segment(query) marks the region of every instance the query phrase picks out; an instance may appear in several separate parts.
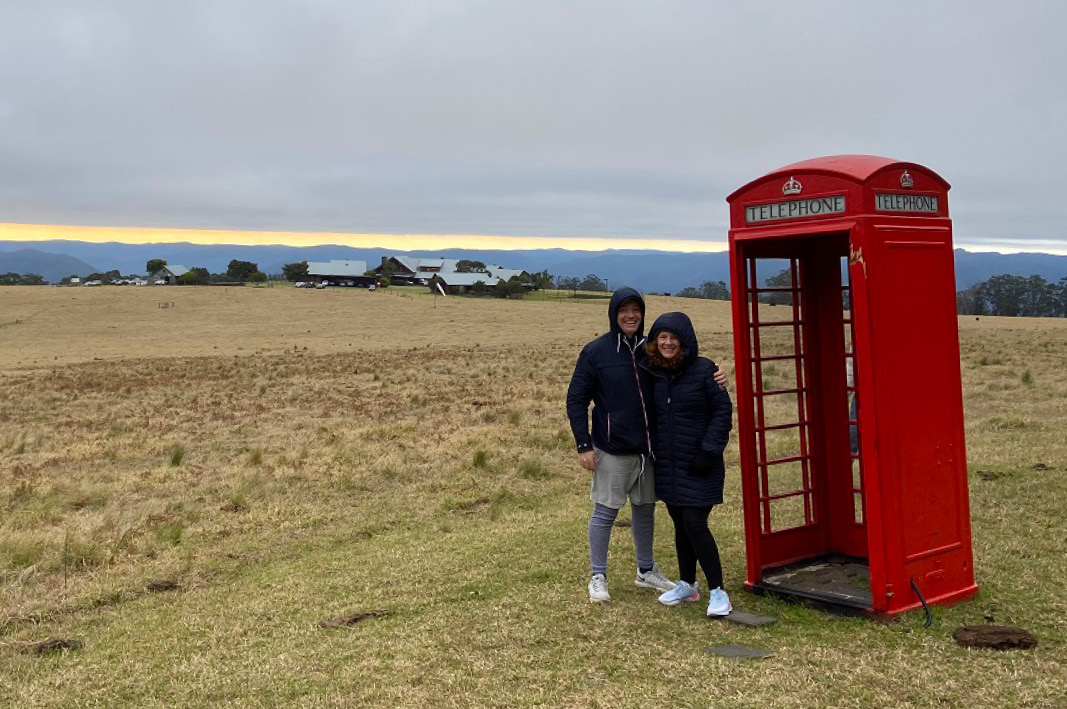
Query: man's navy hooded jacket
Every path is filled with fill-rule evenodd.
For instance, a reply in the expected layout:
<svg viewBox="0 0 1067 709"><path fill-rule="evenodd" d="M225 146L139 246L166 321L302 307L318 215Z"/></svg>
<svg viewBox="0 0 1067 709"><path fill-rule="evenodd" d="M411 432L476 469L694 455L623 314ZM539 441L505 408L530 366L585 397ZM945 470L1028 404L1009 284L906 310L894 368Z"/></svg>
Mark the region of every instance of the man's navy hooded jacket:
<svg viewBox="0 0 1067 709"><path fill-rule="evenodd" d="M609 331L586 345L579 356L567 393L567 412L579 454L596 448L611 454L649 454L651 446L647 401L650 405L651 381L648 370L642 367L645 357L643 345L645 302L640 293L632 288L624 287L615 291L609 303ZM642 314L642 322L633 338L627 338L617 324L618 308L628 300L637 300ZM588 407L591 401L594 406L592 416L592 435L590 435Z"/></svg>

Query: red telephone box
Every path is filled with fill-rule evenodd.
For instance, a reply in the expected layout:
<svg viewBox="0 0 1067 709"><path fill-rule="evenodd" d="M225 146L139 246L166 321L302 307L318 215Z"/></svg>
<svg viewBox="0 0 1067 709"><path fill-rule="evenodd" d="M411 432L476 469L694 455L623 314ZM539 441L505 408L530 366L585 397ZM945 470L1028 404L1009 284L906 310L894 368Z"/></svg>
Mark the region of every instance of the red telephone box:
<svg viewBox="0 0 1067 709"><path fill-rule="evenodd" d="M849 155L801 161L754 180L729 196L731 227L729 234L737 385L737 407L747 555L747 588L875 614L894 614L918 607L923 599L932 604L959 601L978 591L973 576L951 226L948 211L948 183L926 167L875 156Z"/></svg>

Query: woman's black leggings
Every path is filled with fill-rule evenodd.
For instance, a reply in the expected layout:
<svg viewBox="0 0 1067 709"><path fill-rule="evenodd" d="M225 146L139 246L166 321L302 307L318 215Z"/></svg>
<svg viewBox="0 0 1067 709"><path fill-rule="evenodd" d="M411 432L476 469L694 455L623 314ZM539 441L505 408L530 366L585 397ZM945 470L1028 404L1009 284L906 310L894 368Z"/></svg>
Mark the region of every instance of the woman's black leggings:
<svg viewBox="0 0 1067 709"><path fill-rule="evenodd" d="M667 504L667 509L674 523L676 551L678 559L680 580L692 584L696 582L696 565L698 561L706 576L709 590L722 587L723 581L721 561L717 545L708 525L708 519L712 506L699 507L679 506Z"/></svg>

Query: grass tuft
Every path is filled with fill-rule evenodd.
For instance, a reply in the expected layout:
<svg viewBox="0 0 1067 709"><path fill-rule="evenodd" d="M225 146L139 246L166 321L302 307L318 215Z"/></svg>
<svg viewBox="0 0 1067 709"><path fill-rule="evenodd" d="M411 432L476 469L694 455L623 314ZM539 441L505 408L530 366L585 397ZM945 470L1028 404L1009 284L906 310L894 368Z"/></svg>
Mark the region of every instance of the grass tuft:
<svg viewBox="0 0 1067 709"><path fill-rule="evenodd" d="M156 527L153 533L156 541L163 545L170 546L178 546L182 541L185 525L180 521L176 520L172 520L163 523Z"/></svg>
<svg viewBox="0 0 1067 709"><path fill-rule="evenodd" d="M499 520L506 510L517 501L517 497L510 491L505 489L500 489L489 500L489 518L494 521Z"/></svg>
<svg viewBox="0 0 1067 709"><path fill-rule="evenodd" d="M18 571L32 567L38 564L45 558L46 550L44 546L39 540L9 537L0 541L0 572L7 570Z"/></svg>
<svg viewBox="0 0 1067 709"><path fill-rule="evenodd" d="M1034 425L1020 416L1014 415L1000 416L992 417L986 420L986 425L995 430L1022 430L1030 428Z"/></svg>
<svg viewBox="0 0 1067 709"><path fill-rule="evenodd" d="M529 480L543 480L552 476L551 472L546 468L540 460L532 459L528 459L521 462L518 467L518 473L520 477Z"/></svg>
<svg viewBox="0 0 1067 709"><path fill-rule="evenodd" d="M249 510L250 506L247 495L244 490L239 489L232 492L228 495L220 509L227 512L245 512Z"/></svg>
<svg viewBox="0 0 1067 709"><path fill-rule="evenodd" d="M94 541L67 534L64 539L61 563L65 572L72 572L95 568L103 563L107 556L102 547Z"/></svg>

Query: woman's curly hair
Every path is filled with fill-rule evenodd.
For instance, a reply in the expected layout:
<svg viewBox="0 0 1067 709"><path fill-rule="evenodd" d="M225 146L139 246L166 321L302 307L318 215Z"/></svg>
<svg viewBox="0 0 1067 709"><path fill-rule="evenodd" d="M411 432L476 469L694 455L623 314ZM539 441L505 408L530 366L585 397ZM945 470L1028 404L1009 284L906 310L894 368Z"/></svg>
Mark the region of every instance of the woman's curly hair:
<svg viewBox="0 0 1067 709"><path fill-rule="evenodd" d="M669 360L662 357L654 340L648 340L645 345L645 349L650 366L660 369L667 370L672 370L680 368L685 359L685 349L679 344L679 350L677 355Z"/></svg>

